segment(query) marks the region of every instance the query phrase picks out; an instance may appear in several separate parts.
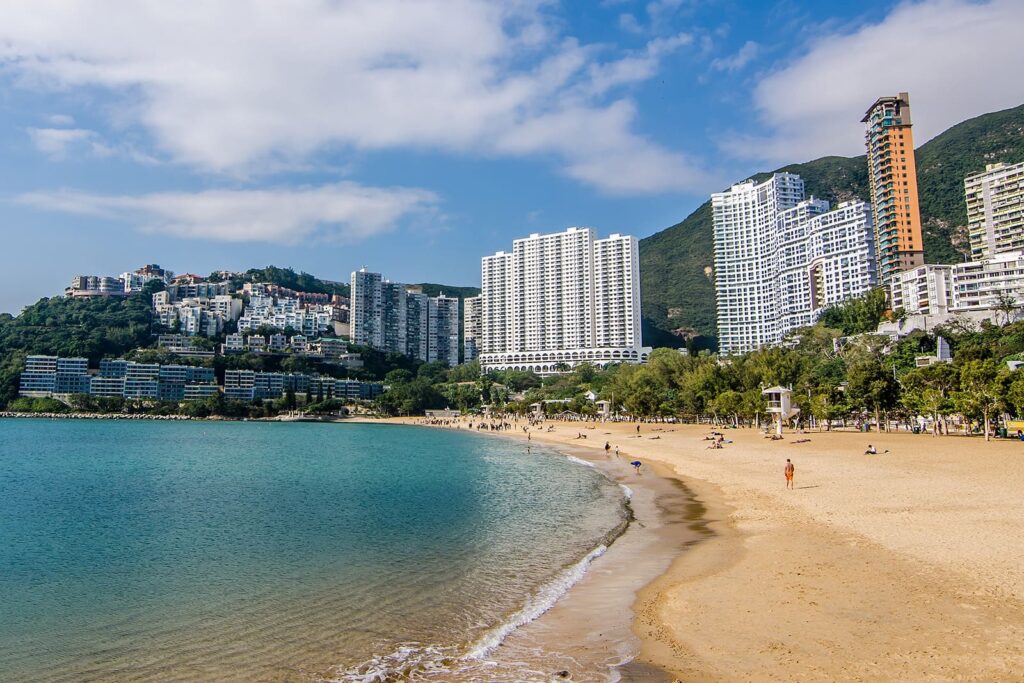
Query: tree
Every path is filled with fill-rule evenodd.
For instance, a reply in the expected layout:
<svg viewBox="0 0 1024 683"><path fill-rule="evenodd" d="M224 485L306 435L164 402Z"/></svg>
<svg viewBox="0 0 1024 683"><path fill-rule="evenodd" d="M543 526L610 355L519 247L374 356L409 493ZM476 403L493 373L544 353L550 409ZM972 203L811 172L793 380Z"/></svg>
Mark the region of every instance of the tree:
<svg viewBox="0 0 1024 683"><path fill-rule="evenodd" d="M731 389L721 392L712 402L712 408L716 415L724 415L731 416L733 425L738 427L739 417L739 412L743 409L744 397L740 392Z"/></svg>
<svg viewBox="0 0 1024 683"><path fill-rule="evenodd" d="M994 309L1003 315L1003 325L1009 324L1019 308L1017 301L1011 294L1005 291L1000 291L997 295Z"/></svg>
<svg viewBox="0 0 1024 683"><path fill-rule="evenodd" d="M895 406L899 397L899 387L891 372L875 357L870 357L858 361L848 369L848 398L853 406L873 411L876 425L881 432L882 426L881 413Z"/></svg>
<svg viewBox="0 0 1024 683"><path fill-rule="evenodd" d="M971 360L964 363L960 370L960 390L955 397L957 407L965 416L982 418L985 440L989 442L991 417L1005 399L1005 383L1000 375L999 367L994 360Z"/></svg>
<svg viewBox="0 0 1024 683"><path fill-rule="evenodd" d="M844 392L840 390L838 386L831 384L824 384L815 388L812 392L809 404L810 411L817 419L825 422L826 431L830 431L832 421L846 415L849 409Z"/></svg>
<svg viewBox="0 0 1024 683"><path fill-rule="evenodd" d="M936 435L941 431L948 434L945 424L945 418L954 408L953 393L959 386L959 371L953 364L941 363L934 365L913 369L904 376L902 381L903 387L901 402L910 412L916 414L929 414L932 418L932 434Z"/></svg>

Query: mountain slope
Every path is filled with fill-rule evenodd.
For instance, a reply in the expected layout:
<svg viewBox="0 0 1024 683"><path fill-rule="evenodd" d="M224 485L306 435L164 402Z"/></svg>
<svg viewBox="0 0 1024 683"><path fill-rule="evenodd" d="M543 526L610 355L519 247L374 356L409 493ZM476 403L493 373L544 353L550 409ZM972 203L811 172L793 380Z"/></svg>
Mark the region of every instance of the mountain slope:
<svg viewBox="0 0 1024 683"><path fill-rule="evenodd" d="M645 343L657 345L682 345L686 339L691 347L706 348L715 346L716 318L713 282L710 273L713 262L713 227L710 202L706 202L683 221L640 241L640 257ZM966 210L964 206L963 176L985 169L985 163L1024 161L1024 109L1023 105L1012 109L983 115L956 125L917 149L918 177L926 259L930 262L947 263L962 260L965 243ZM755 181L765 179L775 172L793 172L805 178L807 193L836 202L854 198L869 199L866 158L862 155L855 157L826 157L802 164L795 164L754 176Z"/></svg>

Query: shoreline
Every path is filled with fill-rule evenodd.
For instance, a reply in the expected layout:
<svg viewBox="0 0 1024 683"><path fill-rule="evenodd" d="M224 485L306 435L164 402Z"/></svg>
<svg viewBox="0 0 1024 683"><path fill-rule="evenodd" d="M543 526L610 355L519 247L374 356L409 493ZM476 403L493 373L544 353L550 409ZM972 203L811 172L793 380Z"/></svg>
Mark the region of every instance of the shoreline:
<svg viewBox="0 0 1024 683"><path fill-rule="evenodd" d="M1010 439L989 443L965 438L897 433L815 432L792 434L774 443L752 429L723 429L730 443L720 450L706 450L708 426L643 423L638 437L635 423L548 422L556 431L531 430L532 439L543 445L600 452L606 440L684 484L702 507L709 538L681 549L669 567L640 590L633 605L633 630L640 640L640 655L622 671L623 680L657 680L658 670L687 681L826 679L837 680L932 679L1017 680L1024 665L1024 543L1024 446ZM781 475L786 456L797 462L796 490L785 491ZM861 454L870 441L882 455ZM525 440L521 429L498 433ZM592 438L578 441L577 432Z"/></svg>
<svg viewBox="0 0 1024 683"><path fill-rule="evenodd" d="M645 639L636 628L637 606L650 584L669 571L682 552L712 535L695 509L704 510L691 489L660 462L653 465L637 478L624 453L617 457L575 445L537 440L535 445L561 457L572 459L594 468L624 489L631 514L623 531L614 537L604 552L589 562L585 572L544 612L510 632L489 656L502 661L532 661L537 652L544 650L549 658L544 664L548 672L568 671L570 680L594 680L595 671L600 671L600 680L639 681L646 683L671 683L677 679L670 666L644 657ZM430 425L413 418L356 419L360 423L445 429L528 444L524 433L515 429L499 431L471 430L453 425ZM528 680L554 680L546 675Z"/></svg>

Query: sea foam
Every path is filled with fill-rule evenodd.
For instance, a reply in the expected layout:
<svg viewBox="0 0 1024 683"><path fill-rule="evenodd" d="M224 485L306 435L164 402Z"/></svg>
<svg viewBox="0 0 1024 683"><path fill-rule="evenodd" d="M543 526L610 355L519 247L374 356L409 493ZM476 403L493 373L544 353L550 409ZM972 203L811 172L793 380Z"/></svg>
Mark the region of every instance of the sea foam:
<svg viewBox="0 0 1024 683"><path fill-rule="evenodd" d="M331 682L360 683L378 683L397 679L414 679L421 675L458 671L471 662L476 662L478 666L488 664L482 661L513 632L544 614L583 577L592 561L606 552L608 546L601 544L576 563L559 572L556 576L533 593L524 606L498 625L486 632L469 646L468 650L458 655L454 648L405 643L389 654L375 657L332 678Z"/></svg>
<svg viewBox="0 0 1024 683"><path fill-rule="evenodd" d="M526 605L504 622L485 634L475 642L464 657L468 659L479 659L484 657L501 643L511 633L518 628L536 619L547 611L576 583L583 577L592 561L606 552L608 546L601 544L575 564L565 569L544 585L527 601Z"/></svg>

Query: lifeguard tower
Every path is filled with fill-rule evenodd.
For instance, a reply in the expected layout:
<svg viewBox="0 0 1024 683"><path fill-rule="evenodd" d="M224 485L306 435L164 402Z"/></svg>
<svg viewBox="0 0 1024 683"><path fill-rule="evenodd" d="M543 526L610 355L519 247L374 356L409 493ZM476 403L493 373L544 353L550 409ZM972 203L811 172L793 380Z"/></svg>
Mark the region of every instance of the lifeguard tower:
<svg viewBox="0 0 1024 683"><path fill-rule="evenodd" d="M762 395L766 398L767 412L775 416L776 430L776 434L781 437L783 432L783 422L799 414L800 409L792 407L791 402L791 398L792 390L781 386L775 386L762 390Z"/></svg>

